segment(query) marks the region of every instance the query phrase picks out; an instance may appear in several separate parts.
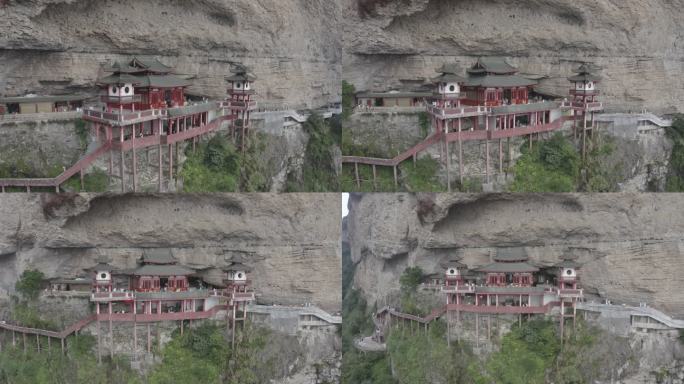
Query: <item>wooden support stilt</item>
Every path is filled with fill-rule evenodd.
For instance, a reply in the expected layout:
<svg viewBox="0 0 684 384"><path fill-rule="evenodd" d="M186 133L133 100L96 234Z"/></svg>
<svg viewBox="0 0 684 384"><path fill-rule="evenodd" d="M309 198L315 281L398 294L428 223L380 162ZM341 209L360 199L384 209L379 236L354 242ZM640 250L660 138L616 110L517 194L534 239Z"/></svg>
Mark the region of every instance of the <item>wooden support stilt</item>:
<svg viewBox="0 0 684 384"><path fill-rule="evenodd" d="M85 191L84 182L84 172L82 167L79 171L80 175L80 185L81 191Z"/></svg>
<svg viewBox="0 0 684 384"><path fill-rule="evenodd" d="M177 141L174 146L175 146L175 150L176 166L177 170L176 171L176 176L179 172L178 170L180 167L180 159L179 148L179 144ZM178 190L178 183L179 179L178 176L175 179L174 181L175 189Z"/></svg>
<svg viewBox="0 0 684 384"><path fill-rule="evenodd" d="M394 180L395 188L398 188L397 168L397 166L395 165L393 166Z"/></svg>
<svg viewBox="0 0 684 384"><path fill-rule="evenodd" d="M137 152L135 146L136 145L133 145L132 154L132 159L133 179L133 192L137 192ZM134 136L132 137L135 137L135 133Z"/></svg>
<svg viewBox="0 0 684 384"><path fill-rule="evenodd" d="M159 144L158 147L158 192L162 192L163 178L162 156L162 152L163 153L161 144Z"/></svg>
<svg viewBox="0 0 684 384"><path fill-rule="evenodd" d="M37 334L36 333L37 349L39 353L41 350L40 340L40 336Z"/></svg>
<svg viewBox="0 0 684 384"><path fill-rule="evenodd" d="M48 350L52 349L51 348L51 339L48 335Z"/></svg>
<svg viewBox="0 0 684 384"><path fill-rule="evenodd" d="M445 129L444 142L446 158L446 162L447 184L447 191L451 193L451 178L450 165L451 161L447 136L449 132L449 128L448 123L445 122Z"/></svg>
<svg viewBox="0 0 684 384"><path fill-rule="evenodd" d="M184 323L182 319L180 322L180 330L181 336L183 335L184 331Z"/></svg>
<svg viewBox="0 0 684 384"><path fill-rule="evenodd" d="M12 334L12 344L14 348L16 345L16 339L15 332L13 329Z"/></svg>
<svg viewBox="0 0 684 384"><path fill-rule="evenodd" d="M151 351L151 334L150 323L147 323L147 352L150 353Z"/></svg>
<svg viewBox="0 0 684 384"><path fill-rule="evenodd" d="M134 334L133 343L133 348L134 358L137 359L137 323L134 319L133 330L133 336Z"/></svg>
<svg viewBox="0 0 684 384"><path fill-rule="evenodd" d="M499 139L499 173L502 174L503 174L503 143L502 139Z"/></svg>
<svg viewBox="0 0 684 384"><path fill-rule="evenodd" d="M26 354L27 350L27 346L26 333L22 333L23 337L23 344L24 354Z"/></svg>
<svg viewBox="0 0 684 384"><path fill-rule="evenodd" d="M480 348L479 347L479 314L477 313L475 314L476 318L476 347Z"/></svg>
<svg viewBox="0 0 684 384"><path fill-rule="evenodd" d="M376 172L376 165L374 164L372 165L373 179L373 185L374 191L377 191L377 187Z"/></svg>
<svg viewBox="0 0 684 384"><path fill-rule="evenodd" d="M98 319L97 324L97 336L98 334L97 341L97 347L98 359L98 363L102 364L100 363L102 362L101 355L101 331L100 322Z"/></svg>
<svg viewBox="0 0 684 384"><path fill-rule="evenodd" d="M167 187L167 191L171 191L173 175L173 145L169 143L168 147L169 163L169 178Z"/></svg>
<svg viewBox="0 0 684 384"><path fill-rule="evenodd" d="M361 185L359 175L358 167L358 163L355 162L354 164L355 170L355 176L357 187L358 188L360 188Z"/></svg>
<svg viewBox="0 0 684 384"><path fill-rule="evenodd" d="M464 175L463 153L462 142L461 134L462 128L461 120L459 117L458 122L458 134L459 156L459 178L461 186L462 189L463 187Z"/></svg>
<svg viewBox="0 0 684 384"><path fill-rule="evenodd" d="M65 339L63 338L60 339L61 343L61 349L63 355L65 352Z"/></svg>
<svg viewBox="0 0 684 384"><path fill-rule="evenodd" d="M485 172L486 176L486 180L489 184L490 180L490 142L488 137L485 141L486 163L486 167ZM485 131L487 131L487 135L488 135L489 127L489 117L485 115L484 121L485 119Z"/></svg>

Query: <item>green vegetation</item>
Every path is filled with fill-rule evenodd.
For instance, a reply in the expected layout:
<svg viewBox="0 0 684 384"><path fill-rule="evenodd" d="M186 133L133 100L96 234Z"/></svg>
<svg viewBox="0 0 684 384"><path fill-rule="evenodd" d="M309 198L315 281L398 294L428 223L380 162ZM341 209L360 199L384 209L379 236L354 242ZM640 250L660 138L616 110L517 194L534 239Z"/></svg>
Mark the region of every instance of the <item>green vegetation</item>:
<svg viewBox="0 0 684 384"><path fill-rule="evenodd" d="M374 308L368 308L366 302L357 290L350 290L344 295L343 308L343 316L344 320L342 328L343 355L342 384L395 384L396 382L391 375L388 357L383 353L364 353L357 350L353 345L353 338L359 335L368 335L374 330L370 315Z"/></svg>
<svg viewBox="0 0 684 384"><path fill-rule="evenodd" d="M544 384L547 371L552 365L560 350L560 342L555 331L555 324L548 320L536 320L525 323L522 327L514 326L510 333L503 337L500 351L495 353L489 358L481 372L477 367L471 367L470 371L473 375L476 383L486 384L490 383L525 384Z"/></svg>
<svg viewBox="0 0 684 384"><path fill-rule="evenodd" d="M582 159L581 153L577 149L569 140L560 133L556 133L548 140L536 142L530 151L528 141L521 146L522 155L513 167L515 178L509 189L514 192L610 192L616 190L619 179L618 165L611 166L606 160L614 151L614 144L608 136L598 134L588 146L586 158Z"/></svg>
<svg viewBox="0 0 684 384"><path fill-rule="evenodd" d="M149 376L149 383L154 384L162 384L179 382L188 383L196 382L207 383L221 383L220 379L230 352L229 348L219 327L211 324L203 323L203 324L182 336L176 334L170 342L165 345L161 353L162 363L154 367Z"/></svg>
<svg viewBox="0 0 684 384"><path fill-rule="evenodd" d="M344 121L349 118L353 112L355 105L355 87L351 84L343 80L342 85L342 117Z"/></svg>
<svg viewBox="0 0 684 384"><path fill-rule="evenodd" d="M561 133L555 133L550 140L538 142L531 150L525 143L521 148L523 154L517 161L514 167L515 179L511 186L511 191L516 192L570 192L575 190L580 170L581 157L572 144Z"/></svg>
<svg viewBox="0 0 684 384"><path fill-rule="evenodd" d="M105 357L102 365L98 365L96 354L92 351L96 340L91 336L80 335L68 338L68 355L62 355L60 347L54 345L50 351L23 353L23 347L5 348L0 354L0 382L16 384L133 384L143 383L142 378L130 368L130 364L125 357L117 356L112 359ZM37 347L36 338L27 338L27 349L35 351ZM47 345L47 340L40 341L43 348Z"/></svg>
<svg viewBox="0 0 684 384"><path fill-rule="evenodd" d="M22 272L19 279L15 284L15 288L17 292L21 294L24 299L31 300L35 300L40 293L42 284L46 276L40 271L31 269L27 269Z"/></svg>
<svg viewBox="0 0 684 384"><path fill-rule="evenodd" d="M183 178L184 192L233 192L240 191L245 192L268 191L268 182L265 176L265 172L260 166L259 155L265 150L259 135L255 135L248 143L244 153L240 153L226 135L218 134L209 140L198 144L194 153L189 145L186 150L186 158L179 175Z"/></svg>
<svg viewBox="0 0 684 384"><path fill-rule="evenodd" d="M477 360L466 343L453 343L450 348L445 341L446 325L442 322L437 322L430 325L429 332L425 333L420 327L412 332L409 326L391 332L387 344L395 372L396 382L400 384L427 383L437 382L455 384L473 383L468 372L468 366Z"/></svg>
<svg viewBox="0 0 684 384"><path fill-rule="evenodd" d="M80 175L78 174L73 176L62 185L64 189L77 192L103 192L107 191L109 184L109 178L106 172L100 169L95 169L93 172L85 174L84 177L83 189L81 189Z"/></svg>
<svg viewBox="0 0 684 384"><path fill-rule="evenodd" d="M312 112L307 121L303 124L303 128L309 137L305 154L301 180L293 174L289 174L286 189L287 192L324 192L339 191L339 182L336 173L333 149L335 144L339 144L341 131L341 122L338 120L333 120L329 125L321 115Z"/></svg>
<svg viewBox="0 0 684 384"><path fill-rule="evenodd" d="M669 161L669 171L667 176L665 188L667 192L684 192L684 115L678 115L674 118L672 127L666 129L666 133L667 135L673 143L672 150Z"/></svg>
<svg viewBox="0 0 684 384"><path fill-rule="evenodd" d="M415 266L417 267L407 267L404 271L400 277L400 288L402 293L412 293L416 291L418 287L421 283L423 279L424 274L422 268Z"/></svg>
<svg viewBox="0 0 684 384"><path fill-rule="evenodd" d="M446 189L439 181L437 177L437 173L440 167L438 161L430 157L424 156L416 161L415 166L411 161L407 161L399 165L400 175L406 190L420 192L437 192L446 191Z"/></svg>
<svg viewBox="0 0 684 384"><path fill-rule="evenodd" d="M75 133L79 139L80 144L82 152L86 151L88 145L89 135L89 131L85 121L81 119L76 119L74 122Z"/></svg>
<svg viewBox="0 0 684 384"><path fill-rule="evenodd" d="M174 332L172 340L165 345L160 353L162 361L151 369L146 378L131 369L129 360L122 356L115 356L111 360L107 354L103 355L103 364L98 366L95 348L96 342L95 337L88 335L70 336L67 341L67 354L62 356L59 342L46 352L47 339L40 340L43 350L36 354L37 344L35 337L27 338L27 349L34 352L24 354L22 341L14 348L5 342L6 347L0 354L0 382L23 384L64 384L68 383L125 384L150 383L154 384L189 383L210 383L253 384L267 382L281 373L275 371L273 358L262 355L268 343L270 331L248 325L238 335L234 351L225 339L223 326L205 322L181 335L178 331Z"/></svg>
<svg viewBox="0 0 684 384"><path fill-rule="evenodd" d="M428 136L431 125L430 119L428 113L425 111L418 113L419 121L419 123L421 131L421 136L423 139L428 137L426 136Z"/></svg>
<svg viewBox="0 0 684 384"><path fill-rule="evenodd" d="M376 170L375 187L373 181L373 175L372 166L362 164L358 164L359 176L361 187L357 186L354 165L348 163L343 165L341 185L344 191L357 192L384 192L407 191L434 192L445 191L446 189L439 181L436 175L439 170L439 163L435 160L429 157L422 157L416 161L415 166L412 161L406 161L399 165L397 173L399 186L395 188L393 168L385 166L376 166Z"/></svg>

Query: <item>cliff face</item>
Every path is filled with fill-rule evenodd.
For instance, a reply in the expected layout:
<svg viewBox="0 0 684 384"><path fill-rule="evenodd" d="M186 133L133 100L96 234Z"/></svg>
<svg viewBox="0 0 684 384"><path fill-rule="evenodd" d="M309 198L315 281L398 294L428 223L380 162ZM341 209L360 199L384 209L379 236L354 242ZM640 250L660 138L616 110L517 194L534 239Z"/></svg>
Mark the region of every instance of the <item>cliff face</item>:
<svg viewBox="0 0 684 384"><path fill-rule="evenodd" d="M354 285L361 289L370 302L381 300L399 287L399 277L406 267L416 265L428 272L440 272L439 263L457 252L462 252L464 262L471 268L486 264L497 247L525 247L533 263L545 268L557 263L564 252L576 254L583 265L581 272L582 286L588 294L610 299L614 302L637 305L643 301L676 317L684 317L684 296L678 293L684 279L684 219L679 213L684 206L684 198L676 195L660 194L535 195L456 195L366 194L352 196L349 220L349 238L352 258L356 266Z"/></svg>
<svg viewBox="0 0 684 384"><path fill-rule="evenodd" d="M504 55L523 72L549 76L540 82L544 88L565 96L569 92L567 78L580 60L591 61L603 67L602 97L608 110L637 110L644 107L659 112L684 111L683 41L684 0L582 0L570 2L559 0L478 0L472 1L432 0L346 0L344 7L344 36L343 77L356 85L357 89L380 89L398 86L404 80L426 79L435 76L435 69L445 62L458 62L463 69L472 65L477 57L483 55Z"/></svg>
<svg viewBox="0 0 684 384"><path fill-rule="evenodd" d="M324 0L247 0L155 1L131 0L116 1L96 0L26 0L28 1L0 1L0 94L51 93L70 91L94 91L94 81L105 73L101 70L105 64L134 55L153 55L166 64L174 66L177 72L194 76L191 92L214 97L224 97L226 88L224 77L230 73L230 63L241 62L251 67L259 79L256 85L260 102L315 106L339 99L339 81L341 46L336 27L340 14L335 2Z"/></svg>
<svg viewBox="0 0 684 384"><path fill-rule="evenodd" d="M109 256L113 265L120 268L134 267L144 248L157 247L170 248L179 262L192 267L225 266L224 258L240 256L253 268L251 278L259 302L297 305L309 302L331 311L337 311L341 308L340 275L340 218L328 213L339 211L340 199L337 194L307 194L123 195L41 195L7 194L0 199L0 298L6 298L13 290L17 277L27 268L37 268L50 277L83 275L83 269L94 265L99 254Z"/></svg>

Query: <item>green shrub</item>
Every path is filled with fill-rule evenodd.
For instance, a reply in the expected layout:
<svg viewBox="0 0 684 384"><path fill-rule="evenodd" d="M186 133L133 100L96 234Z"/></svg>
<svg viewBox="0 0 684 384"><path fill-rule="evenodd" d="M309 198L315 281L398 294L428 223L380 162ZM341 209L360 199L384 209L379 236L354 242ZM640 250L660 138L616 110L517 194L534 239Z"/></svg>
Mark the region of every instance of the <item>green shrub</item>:
<svg viewBox="0 0 684 384"><path fill-rule="evenodd" d="M45 276L41 271L37 270L30 269L26 269L21 273L19 280L15 283L15 287L16 291L22 295L22 297L28 300L35 300L40 293L41 289Z"/></svg>
<svg viewBox="0 0 684 384"><path fill-rule="evenodd" d="M570 192L575 191L580 170L580 157L573 145L560 133L556 133L550 140L538 142L530 151L527 145L523 143L522 150L523 154L517 161L514 167L515 179L510 188L512 192Z"/></svg>
<svg viewBox="0 0 684 384"><path fill-rule="evenodd" d="M342 116L343 120L348 119L352 114L355 107L355 87L351 84L343 80L342 85Z"/></svg>
<svg viewBox="0 0 684 384"><path fill-rule="evenodd" d="M665 188L667 192L684 192L684 115L678 115L674 118L672 127L666 128L666 133L669 138L673 142L673 146L669 161L669 168L666 180L666 184Z"/></svg>
<svg viewBox="0 0 684 384"><path fill-rule="evenodd" d="M338 191L340 186L336 173L333 155L333 150L335 141L333 128L318 114L313 111L302 127L309 137L306 149L302 171L302 176L301 181L297 179L294 174L289 174L285 191L292 192L327 192Z"/></svg>

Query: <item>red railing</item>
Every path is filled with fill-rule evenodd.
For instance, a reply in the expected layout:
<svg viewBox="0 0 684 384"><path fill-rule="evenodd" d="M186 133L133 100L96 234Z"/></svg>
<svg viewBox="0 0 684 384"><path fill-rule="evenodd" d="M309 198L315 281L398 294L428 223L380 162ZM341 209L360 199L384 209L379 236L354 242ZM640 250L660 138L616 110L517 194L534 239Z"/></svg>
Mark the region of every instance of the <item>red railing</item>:
<svg viewBox="0 0 684 384"><path fill-rule="evenodd" d="M496 306L471 305L467 304L448 304L447 306L449 311L457 311L490 314L542 314L547 313L549 309L548 305L542 306L508 306L504 305Z"/></svg>

